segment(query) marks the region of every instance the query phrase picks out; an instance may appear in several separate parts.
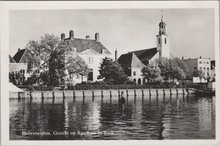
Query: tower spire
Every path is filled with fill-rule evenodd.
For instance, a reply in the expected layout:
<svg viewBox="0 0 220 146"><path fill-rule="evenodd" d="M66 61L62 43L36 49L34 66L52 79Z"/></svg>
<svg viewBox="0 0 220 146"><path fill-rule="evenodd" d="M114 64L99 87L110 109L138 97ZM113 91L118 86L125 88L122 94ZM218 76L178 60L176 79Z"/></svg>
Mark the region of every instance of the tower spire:
<svg viewBox="0 0 220 146"><path fill-rule="evenodd" d="M161 9L161 20L163 20L163 9Z"/></svg>

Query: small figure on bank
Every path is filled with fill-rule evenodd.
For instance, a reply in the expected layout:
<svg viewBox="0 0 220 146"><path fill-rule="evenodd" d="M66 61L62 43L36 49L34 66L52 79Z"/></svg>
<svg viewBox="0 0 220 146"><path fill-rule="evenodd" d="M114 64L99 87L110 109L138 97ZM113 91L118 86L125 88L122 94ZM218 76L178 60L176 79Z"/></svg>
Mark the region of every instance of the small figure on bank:
<svg viewBox="0 0 220 146"><path fill-rule="evenodd" d="M125 102L124 92L122 90L121 94L121 98L120 96L119 102L122 106Z"/></svg>

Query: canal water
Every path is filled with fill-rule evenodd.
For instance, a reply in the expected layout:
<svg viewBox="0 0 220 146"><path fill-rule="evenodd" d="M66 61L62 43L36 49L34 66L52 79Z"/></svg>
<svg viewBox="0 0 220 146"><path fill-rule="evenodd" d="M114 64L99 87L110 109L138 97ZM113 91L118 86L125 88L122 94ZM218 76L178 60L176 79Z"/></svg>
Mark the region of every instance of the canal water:
<svg viewBox="0 0 220 146"><path fill-rule="evenodd" d="M81 98L64 98L57 98L54 100L50 98L42 100L40 99L33 99L31 102L29 99L17 100L10 100L10 139L13 140L135 140L145 140L178 139L215 139L215 97L207 97L183 96L182 95L176 96L161 96L144 97L138 96L135 99L133 96L125 97L126 101L123 105L118 102L118 97L104 97L102 100L101 97L93 99L88 97L84 100Z"/></svg>

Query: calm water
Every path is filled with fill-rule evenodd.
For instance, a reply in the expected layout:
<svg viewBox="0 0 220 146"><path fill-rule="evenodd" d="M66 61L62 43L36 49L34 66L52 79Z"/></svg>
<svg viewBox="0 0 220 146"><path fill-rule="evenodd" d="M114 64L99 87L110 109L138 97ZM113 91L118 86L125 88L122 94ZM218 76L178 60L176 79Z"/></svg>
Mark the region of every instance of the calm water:
<svg viewBox="0 0 220 146"><path fill-rule="evenodd" d="M56 98L54 102L52 99L44 99L44 101L33 99L31 103L28 99L17 101L19 100L10 100L10 139L46 140L55 139L59 140L84 139L88 140L95 139L109 139L113 140L138 139L144 140L151 139L215 139L215 97L210 98L206 97L203 98L182 96L179 95L178 97L174 96L171 97L167 96L166 97L160 96L157 98L152 96L151 98L147 97L137 97L135 100L134 97L130 97L123 106L119 105L117 97L111 99L108 97L104 97L104 99L96 98L93 102L91 97L87 97L84 101L80 98L73 99L71 98L66 98L63 102L62 98Z"/></svg>

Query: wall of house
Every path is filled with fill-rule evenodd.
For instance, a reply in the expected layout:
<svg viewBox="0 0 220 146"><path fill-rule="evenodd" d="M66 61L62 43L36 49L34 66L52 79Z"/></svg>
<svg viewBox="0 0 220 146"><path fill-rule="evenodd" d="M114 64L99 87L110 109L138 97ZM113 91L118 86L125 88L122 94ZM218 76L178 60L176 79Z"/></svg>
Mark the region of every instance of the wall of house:
<svg viewBox="0 0 220 146"><path fill-rule="evenodd" d="M194 59L188 59L184 60L187 64L189 68L191 73L195 70L202 70L205 74L205 76L207 76L211 75L211 64L210 59L204 58L196 58Z"/></svg>
<svg viewBox="0 0 220 146"><path fill-rule="evenodd" d="M130 79L137 84L142 84L144 83L143 79L144 81L144 77L142 75L142 71L141 73L142 68L132 68L131 71L131 75Z"/></svg>
<svg viewBox="0 0 220 146"><path fill-rule="evenodd" d="M94 82L97 81L101 80L99 79L98 78L99 74L99 70L100 64L101 64L103 59L106 57L112 58L113 60L113 56L108 54L79 54L80 57L85 61L88 66L88 67L93 73L93 80Z"/></svg>

